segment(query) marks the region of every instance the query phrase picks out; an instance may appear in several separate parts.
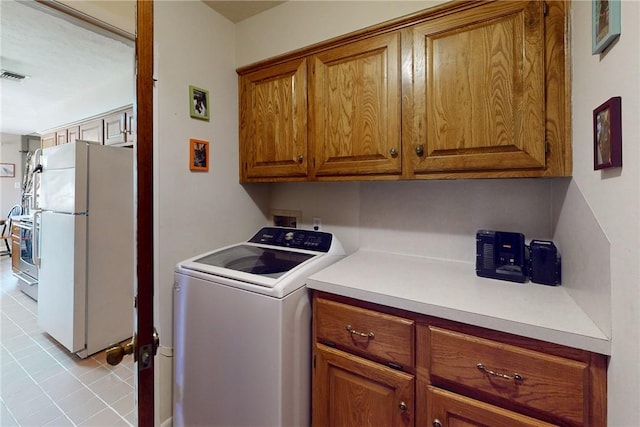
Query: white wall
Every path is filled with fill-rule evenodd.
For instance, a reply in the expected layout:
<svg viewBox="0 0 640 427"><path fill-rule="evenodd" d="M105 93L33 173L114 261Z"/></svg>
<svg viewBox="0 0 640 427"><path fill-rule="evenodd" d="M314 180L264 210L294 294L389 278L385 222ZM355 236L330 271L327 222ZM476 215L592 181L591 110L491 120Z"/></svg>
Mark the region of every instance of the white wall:
<svg viewBox="0 0 640 427"><path fill-rule="evenodd" d="M8 163L15 164L15 177L0 177L0 217L4 218L13 205L21 203L22 170L23 170L21 150L21 136L17 135L2 133L0 136L0 163ZM17 182L18 188L15 187Z"/></svg>
<svg viewBox="0 0 640 427"><path fill-rule="evenodd" d="M639 189L640 81L640 1L622 1L622 32L618 41L603 55L591 55L591 2L573 2L572 31L573 80L573 151L574 157L573 184L583 195L610 243L610 260L591 259L591 263L610 262L612 351L608 377L609 407L609 426L640 426L640 283L639 262L640 224ZM611 170L593 171L593 110L612 96L622 96L623 167ZM573 218L583 213L570 206L565 206Z"/></svg>
<svg viewBox="0 0 640 427"><path fill-rule="evenodd" d="M235 72L234 25L200 2L190 1L154 2L155 74L157 80L154 96L154 142L155 290L157 321L161 342L160 355L156 368L156 387L157 391L156 418L160 424L171 416L172 356L171 348L173 344L172 329L173 271L177 262L216 248L248 239L261 226L266 224L267 218L260 208L267 205L268 185L239 186L237 77ZM189 85L194 85L210 91L210 121L193 120L189 115ZM203 139L210 142L210 163L208 172L193 172L189 170L189 138Z"/></svg>
<svg viewBox="0 0 640 427"><path fill-rule="evenodd" d="M562 265L577 282L567 286L576 300L603 331L612 337L612 355L608 373L609 407L609 425L619 427L640 425L640 355L639 350L640 326L639 219L638 160L639 74L638 68L640 1L622 1L622 36L610 52L601 56L591 56L591 2L577 0L573 5L572 31L573 61L573 133L574 167L573 179L475 180L420 182L309 183L271 185L271 208L296 209L303 211L302 226L309 226L314 215L323 217L323 228L337 233L350 252L361 247L470 261L474 257L474 231L479 228L520 230L529 238L558 238L566 247L560 247L564 264L569 259L574 265ZM431 6L437 2L353 2L308 1L285 3L264 13L237 24L237 66L241 66ZM593 172L592 110L610 97L623 95L623 169ZM586 267L580 276L578 264Z"/></svg>

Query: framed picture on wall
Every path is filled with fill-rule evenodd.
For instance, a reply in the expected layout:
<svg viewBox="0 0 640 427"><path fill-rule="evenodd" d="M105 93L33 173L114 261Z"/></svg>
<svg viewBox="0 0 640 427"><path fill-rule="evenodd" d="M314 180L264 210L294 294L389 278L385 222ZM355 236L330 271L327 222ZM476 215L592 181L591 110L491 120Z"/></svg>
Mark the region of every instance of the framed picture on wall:
<svg viewBox="0 0 640 427"><path fill-rule="evenodd" d="M621 0L592 0L592 54L598 54L604 51L621 33Z"/></svg>
<svg viewBox="0 0 640 427"><path fill-rule="evenodd" d="M209 91L197 87L190 84L189 88L190 110L190 116L194 118L208 121L210 116L209 112L210 108L209 101Z"/></svg>
<svg viewBox="0 0 640 427"><path fill-rule="evenodd" d="M209 143L210 142L196 139L190 139L190 170L195 171L208 171L209 167Z"/></svg>
<svg viewBox="0 0 640 427"><path fill-rule="evenodd" d="M0 163L0 177L15 177L15 164L9 163Z"/></svg>
<svg viewBox="0 0 640 427"><path fill-rule="evenodd" d="M593 111L594 143L594 170L622 166L622 145L621 112L621 97L612 97Z"/></svg>

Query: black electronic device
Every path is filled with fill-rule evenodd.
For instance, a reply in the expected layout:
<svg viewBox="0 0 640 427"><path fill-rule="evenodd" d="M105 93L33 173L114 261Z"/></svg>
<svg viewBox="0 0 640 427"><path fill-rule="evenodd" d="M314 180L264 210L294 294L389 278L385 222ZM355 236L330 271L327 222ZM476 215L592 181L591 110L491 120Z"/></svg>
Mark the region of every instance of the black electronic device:
<svg viewBox="0 0 640 427"><path fill-rule="evenodd" d="M561 281L561 260L554 243L550 241L536 240L532 240L530 244L530 278L532 282L547 285L559 285Z"/></svg>
<svg viewBox="0 0 640 427"><path fill-rule="evenodd" d="M523 283L527 280L528 274L524 235L520 233L486 230L478 230L476 237L476 272L478 276Z"/></svg>

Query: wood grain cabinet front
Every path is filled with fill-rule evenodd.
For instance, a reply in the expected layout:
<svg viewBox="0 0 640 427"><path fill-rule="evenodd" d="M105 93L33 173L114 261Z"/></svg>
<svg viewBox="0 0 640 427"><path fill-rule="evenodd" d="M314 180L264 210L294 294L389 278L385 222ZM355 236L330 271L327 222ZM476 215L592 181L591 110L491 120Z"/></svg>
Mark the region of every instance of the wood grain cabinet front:
<svg viewBox="0 0 640 427"><path fill-rule="evenodd" d="M451 386L458 390L471 390L474 395L485 396L489 400L517 406L540 412L575 425L583 425L585 418L584 408L588 406L589 367L587 363L547 354L436 327L429 327L430 341L429 353L431 384L444 387Z"/></svg>
<svg viewBox="0 0 640 427"><path fill-rule="evenodd" d="M381 364L320 344L316 344L314 353L315 357L313 379L314 385L312 411L312 426L370 427L410 427L414 425L414 398L415 378L412 374L392 369Z"/></svg>
<svg viewBox="0 0 640 427"><path fill-rule="evenodd" d="M20 228L16 221L12 223L11 228L11 257L12 271L16 273L20 273L20 258L21 254L20 241L21 243L20 234Z"/></svg>
<svg viewBox="0 0 640 427"><path fill-rule="evenodd" d="M90 118L84 119L74 123L44 132L41 137L41 147L44 148L76 141L79 140L93 142L101 144L110 145L130 146L134 144L136 139L136 135L135 114L132 106L127 106Z"/></svg>
<svg viewBox="0 0 640 427"><path fill-rule="evenodd" d="M323 292L313 291L313 377L312 402L314 427L346 426L517 427L583 427L606 426L606 356L583 350L388 307Z"/></svg>
<svg viewBox="0 0 640 427"><path fill-rule="evenodd" d="M299 180L307 177L309 164L307 138L307 60L303 58L261 69L241 76L239 81L240 103L240 161L241 181Z"/></svg>
<svg viewBox="0 0 640 427"><path fill-rule="evenodd" d="M79 125L79 140L96 142L102 144L103 144L104 140L103 125L104 121L101 119L96 119L90 121L84 122Z"/></svg>
<svg viewBox="0 0 640 427"><path fill-rule="evenodd" d="M133 114L133 109L130 108L123 111L118 111L104 117L104 145L130 145L134 143L136 134L135 125L135 118Z"/></svg>
<svg viewBox="0 0 640 427"><path fill-rule="evenodd" d="M417 324L417 395L430 403L417 414L419 422L430 423L434 419L440 420L443 426L481 426L490 427L539 425L578 426L606 426L606 356L572 348L441 320Z"/></svg>
<svg viewBox="0 0 640 427"><path fill-rule="evenodd" d="M470 171L524 169L544 169L546 157L545 122L545 66L544 2L536 1L504 2L489 2L453 15L435 18L413 28L413 61L414 79L413 90L415 139L411 145L410 164L413 174L453 171Z"/></svg>
<svg viewBox="0 0 640 427"><path fill-rule="evenodd" d="M493 405L444 390L429 386L427 392L427 410L429 417L428 425L436 427L551 427L556 425L548 423Z"/></svg>
<svg viewBox="0 0 640 427"><path fill-rule="evenodd" d="M42 135L41 136L41 148L45 148L52 147L56 145L56 136L55 132L51 132L53 133L46 133Z"/></svg>
<svg viewBox="0 0 640 427"><path fill-rule="evenodd" d="M402 369L412 369L414 365L414 321L350 305L319 298L316 302L316 313L315 320L317 340L355 354Z"/></svg>
<svg viewBox="0 0 640 427"><path fill-rule="evenodd" d="M313 370L312 415L312 425L317 426L369 427L410 427L414 425L415 408L414 341L414 321L322 298L314 298Z"/></svg>
<svg viewBox="0 0 640 427"><path fill-rule="evenodd" d="M310 144L313 155L312 177L321 176L352 176L401 175L401 83L400 32L396 31L323 51L312 56L309 89L310 118L309 123Z"/></svg>
<svg viewBox="0 0 640 427"><path fill-rule="evenodd" d="M241 181L304 181L430 179L570 176L572 167L570 125L569 56L568 33L569 3L562 1L454 1L239 69Z"/></svg>

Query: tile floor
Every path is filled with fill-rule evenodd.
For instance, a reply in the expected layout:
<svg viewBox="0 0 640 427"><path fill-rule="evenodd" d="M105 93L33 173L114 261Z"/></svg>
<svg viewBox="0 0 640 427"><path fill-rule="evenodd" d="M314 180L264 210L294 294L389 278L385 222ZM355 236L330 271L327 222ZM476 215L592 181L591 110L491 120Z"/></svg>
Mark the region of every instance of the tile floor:
<svg viewBox="0 0 640 427"><path fill-rule="evenodd" d="M82 359L70 353L37 326L37 303L18 289L16 278L12 276L10 258L4 255L0 260L0 410L0 426L6 427L11 426L135 426L137 422L137 413L135 405L133 361L128 355L119 366L113 367L106 363L104 352Z"/></svg>

